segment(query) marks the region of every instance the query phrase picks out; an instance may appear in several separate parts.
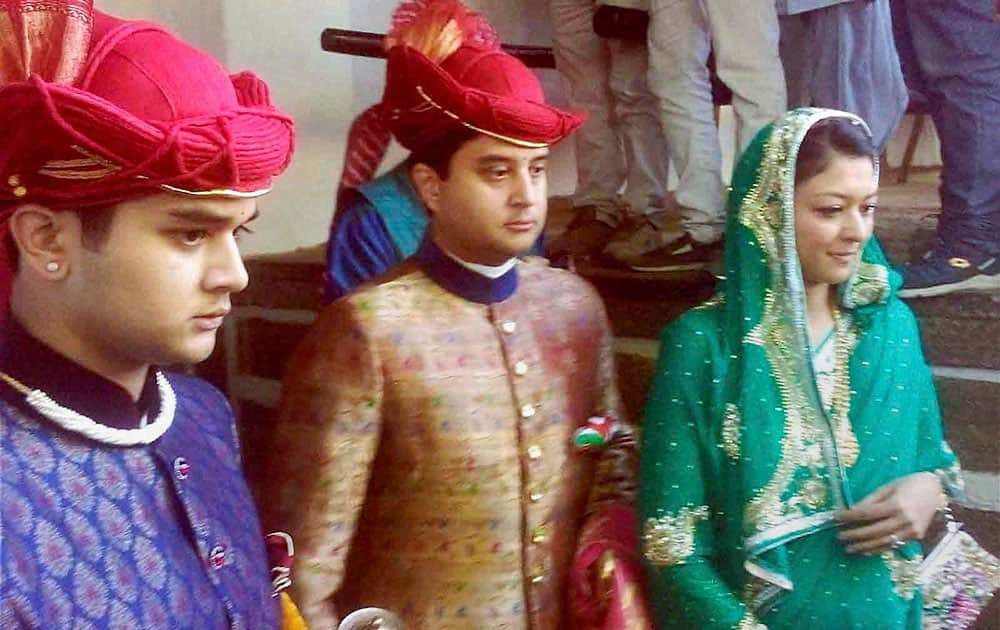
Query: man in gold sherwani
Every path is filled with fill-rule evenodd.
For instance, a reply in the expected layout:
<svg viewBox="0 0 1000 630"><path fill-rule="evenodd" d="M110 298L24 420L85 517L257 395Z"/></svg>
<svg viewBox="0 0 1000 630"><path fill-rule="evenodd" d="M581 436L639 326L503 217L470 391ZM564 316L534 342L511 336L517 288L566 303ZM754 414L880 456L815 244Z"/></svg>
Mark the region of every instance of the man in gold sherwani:
<svg viewBox="0 0 1000 630"><path fill-rule="evenodd" d="M416 191L432 216L429 232L414 258L327 307L297 352L289 368L277 428L270 490L265 498L275 521L293 534L297 547L295 598L313 629L336 628L340 619L363 607L376 607L400 617L405 628L558 628L571 626L570 573L581 527L607 506L632 500L635 464L634 433L622 416L614 379L611 333L600 299L583 280L538 260L517 260L537 240L546 219L546 147L578 127L583 117L545 105L538 81L520 62L499 51L488 27L457 2L431 2L429 8L391 31L387 87L382 106L396 139L413 151L411 174ZM460 45L433 52L434 33L461 33Z"/></svg>

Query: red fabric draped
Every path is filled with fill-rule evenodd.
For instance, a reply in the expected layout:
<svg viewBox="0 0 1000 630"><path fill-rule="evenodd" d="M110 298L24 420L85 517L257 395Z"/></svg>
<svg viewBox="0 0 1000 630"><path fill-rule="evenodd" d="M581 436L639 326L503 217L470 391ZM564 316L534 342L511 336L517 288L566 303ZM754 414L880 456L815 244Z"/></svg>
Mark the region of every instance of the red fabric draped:
<svg viewBox="0 0 1000 630"><path fill-rule="evenodd" d="M639 561L639 545L637 516L633 507L620 503L613 503L604 507L589 517L581 533L571 575L571 595L578 628L588 630L652 630L653 626L646 602L644 574ZM610 556L612 564L607 581L608 593L595 592L595 585L600 581L596 577L603 569L600 565L603 559Z"/></svg>
<svg viewBox="0 0 1000 630"><path fill-rule="evenodd" d="M93 25L91 0L68 0L60 2L25 0L0 0L0 87L16 82L27 80L33 74L53 83L72 84L79 77L86 59ZM39 37L38 33L44 33L46 37Z"/></svg>

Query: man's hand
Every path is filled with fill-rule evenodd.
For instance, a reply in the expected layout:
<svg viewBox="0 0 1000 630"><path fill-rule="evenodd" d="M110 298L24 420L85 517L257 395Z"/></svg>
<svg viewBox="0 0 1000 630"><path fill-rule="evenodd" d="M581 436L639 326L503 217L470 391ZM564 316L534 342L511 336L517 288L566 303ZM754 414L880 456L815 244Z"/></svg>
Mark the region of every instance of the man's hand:
<svg viewBox="0 0 1000 630"><path fill-rule="evenodd" d="M909 540L919 540L925 535L937 509L942 505L943 496L941 484L935 473L921 472L902 477L880 488L850 509L838 513L834 518L847 525L837 538L846 543L848 552L874 554L898 547Z"/></svg>

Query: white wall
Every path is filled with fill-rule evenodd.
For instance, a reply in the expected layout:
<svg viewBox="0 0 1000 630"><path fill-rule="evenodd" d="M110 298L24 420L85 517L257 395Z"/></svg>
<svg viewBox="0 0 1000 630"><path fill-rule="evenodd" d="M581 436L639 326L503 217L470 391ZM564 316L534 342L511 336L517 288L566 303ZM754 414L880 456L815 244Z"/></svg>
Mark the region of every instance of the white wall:
<svg viewBox="0 0 1000 630"><path fill-rule="evenodd" d="M244 240L247 253L287 250L299 246L325 242L332 214L334 190L339 173L346 133L352 114L353 92L349 59L323 52L320 47L320 34L324 27L348 24L350 4L347 0L296 0L292 2L275 2L271 0L223 0L228 66L234 69L250 68L270 82L273 100L293 116L297 125L297 151L289 171L277 181L274 191L260 202L261 215L254 228L256 232Z"/></svg>

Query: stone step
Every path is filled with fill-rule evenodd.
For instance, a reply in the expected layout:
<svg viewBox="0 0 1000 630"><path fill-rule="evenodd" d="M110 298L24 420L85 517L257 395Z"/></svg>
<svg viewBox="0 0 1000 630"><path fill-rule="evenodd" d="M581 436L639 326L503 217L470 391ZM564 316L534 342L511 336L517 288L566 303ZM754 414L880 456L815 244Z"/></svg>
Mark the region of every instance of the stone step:
<svg viewBox="0 0 1000 630"><path fill-rule="evenodd" d="M1000 382L976 381L935 377L946 437L960 458L963 467L969 470L1000 472Z"/></svg>
<svg viewBox="0 0 1000 630"><path fill-rule="evenodd" d="M908 301L918 319L925 353L929 364L936 365L1000 370L1000 294L961 294Z"/></svg>

